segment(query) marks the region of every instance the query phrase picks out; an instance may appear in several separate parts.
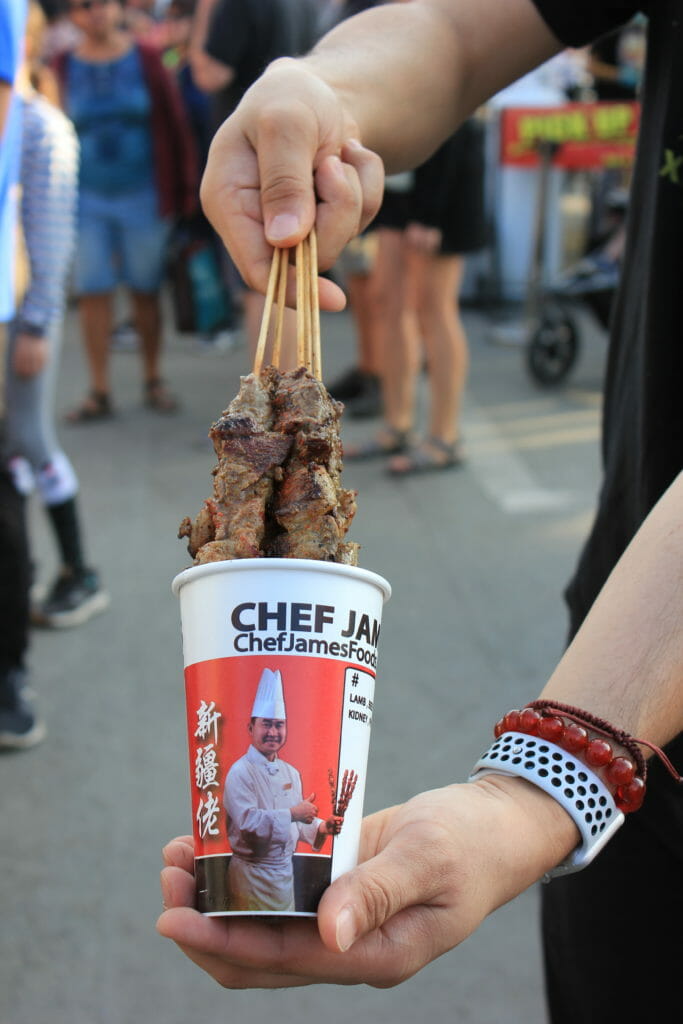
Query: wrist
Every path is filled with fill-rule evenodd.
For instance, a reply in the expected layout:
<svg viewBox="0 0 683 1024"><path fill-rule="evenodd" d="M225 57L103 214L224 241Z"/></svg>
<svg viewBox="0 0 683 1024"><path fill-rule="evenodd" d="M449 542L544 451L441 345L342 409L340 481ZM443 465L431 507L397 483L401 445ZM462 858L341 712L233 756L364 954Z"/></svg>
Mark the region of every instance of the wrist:
<svg viewBox="0 0 683 1024"><path fill-rule="evenodd" d="M320 61L315 51L309 55L297 58L287 57L278 58L267 67L264 77L286 74L289 79L288 86L296 96L295 74L303 85L302 99L310 105L311 85L315 88L314 94L323 102L327 127L333 124L333 117L338 117L337 124L341 124L343 139L355 138L361 141L359 126L351 111L354 105L355 95L353 89L349 87L345 72L338 76L325 60Z"/></svg>
<svg viewBox="0 0 683 1024"><path fill-rule="evenodd" d="M580 842L545 874L544 882L553 877L582 869L590 863L624 822L624 815L618 806L612 793L590 767L552 741L520 732L508 731L498 736L492 745L480 758L474 767L470 780L493 773L524 779L550 796L572 817L580 834Z"/></svg>
<svg viewBox="0 0 683 1024"><path fill-rule="evenodd" d="M487 774L470 781L469 785L478 788L489 799L493 822L500 837L497 854L498 861L505 859L506 872L498 872L503 885L495 906L499 906L542 878L573 851L580 842L579 830L571 816L557 800L532 783L523 778L493 774Z"/></svg>

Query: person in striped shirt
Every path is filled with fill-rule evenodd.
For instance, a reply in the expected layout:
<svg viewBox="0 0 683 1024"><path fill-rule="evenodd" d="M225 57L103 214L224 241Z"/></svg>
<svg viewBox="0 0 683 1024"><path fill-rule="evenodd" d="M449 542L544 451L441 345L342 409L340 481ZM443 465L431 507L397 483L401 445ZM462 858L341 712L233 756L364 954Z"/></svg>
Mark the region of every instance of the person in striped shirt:
<svg viewBox="0 0 683 1024"><path fill-rule="evenodd" d="M73 126L66 116L31 87L31 60L38 51L46 22L38 3L32 2L28 11L26 57L17 82L23 115L20 180L22 187L20 216L30 269L29 285L10 325L6 377L7 427L6 450L17 487L28 494L36 483L56 536L61 568L45 599L32 610L35 623L51 627L68 627L81 624L107 607L110 599L100 583L97 572L87 565L83 552L82 533L76 500L78 481L73 466L60 445L54 424L54 395L61 343L66 293L74 249L79 157L79 146Z"/></svg>

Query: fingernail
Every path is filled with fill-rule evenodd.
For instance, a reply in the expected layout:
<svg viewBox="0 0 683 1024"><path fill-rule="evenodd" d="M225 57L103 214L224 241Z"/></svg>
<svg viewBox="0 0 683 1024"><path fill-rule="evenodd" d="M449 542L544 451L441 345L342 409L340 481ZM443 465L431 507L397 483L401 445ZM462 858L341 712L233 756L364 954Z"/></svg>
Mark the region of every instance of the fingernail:
<svg viewBox="0 0 683 1024"><path fill-rule="evenodd" d="M336 939L339 950L343 952L349 949L354 942L357 936L357 931L355 915L352 907L343 907L337 918Z"/></svg>
<svg viewBox="0 0 683 1024"><path fill-rule="evenodd" d="M266 232L268 239L272 242L282 241L298 233L300 228L300 223L297 216L289 213L276 214L270 222Z"/></svg>
<svg viewBox="0 0 683 1024"><path fill-rule="evenodd" d="M164 911L168 909L169 905L169 891L168 886L164 877L163 873L160 880L160 884L162 899L162 907Z"/></svg>

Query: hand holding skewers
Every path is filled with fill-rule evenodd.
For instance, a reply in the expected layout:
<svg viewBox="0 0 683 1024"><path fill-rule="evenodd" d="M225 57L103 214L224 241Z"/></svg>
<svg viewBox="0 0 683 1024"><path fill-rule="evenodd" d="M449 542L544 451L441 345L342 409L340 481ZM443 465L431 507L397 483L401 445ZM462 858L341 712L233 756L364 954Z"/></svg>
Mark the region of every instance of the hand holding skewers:
<svg viewBox="0 0 683 1024"><path fill-rule="evenodd" d="M332 816L325 821L323 826L321 826L320 831L327 835L335 836L340 834L343 824L343 816Z"/></svg>
<svg viewBox="0 0 683 1024"><path fill-rule="evenodd" d="M229 250L248 286L265 294L272 246L292 248L305 238L315 221L320 230L319 265L322 270L331 268L345 244L372 220L381 203L383 191L383 165L379 157L358 142L358 128L343 108L333 90L291 60L277 60L257 86L253 126L261 140L269 136L274 142L273 124L287 134L286 157L294 166L284 179L280 173L281 159L273 152L256 157L257 140L250 127L249 95L235 114L224 123L214 139L201 190L203 208ZM323 276L318 283L321 309L340 310L346 305L344 291L336 284ZM295 286L292 274L287 289L287 305L295 306ZM316 93L311 103L310 88Z"/></svg>

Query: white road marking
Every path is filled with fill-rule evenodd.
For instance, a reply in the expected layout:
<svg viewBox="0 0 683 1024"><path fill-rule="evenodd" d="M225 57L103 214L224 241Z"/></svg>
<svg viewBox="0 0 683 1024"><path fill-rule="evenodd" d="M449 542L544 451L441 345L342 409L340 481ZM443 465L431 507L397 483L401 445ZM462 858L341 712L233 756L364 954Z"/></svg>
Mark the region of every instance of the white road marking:
<svg viewBox="0 0 683 1024"><path fill-rule="evenodd" d="M540 415L534 424L534 417L528 417L528 406L517 422L513 416L503 421L493 419L468 396L463 414L463 434L466 440L469 470L485 492L504 512L515 515L547 511L560 511L583 503L586 495L574 491L548 488L542 485L519 454L520 450L556 446L573 443L599 441L599 419L597 411L578 410L575 414L565 411L558 411L557 416Z"/></svg>

